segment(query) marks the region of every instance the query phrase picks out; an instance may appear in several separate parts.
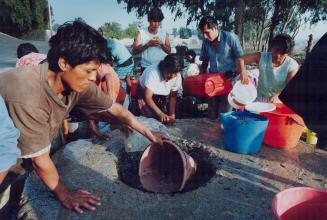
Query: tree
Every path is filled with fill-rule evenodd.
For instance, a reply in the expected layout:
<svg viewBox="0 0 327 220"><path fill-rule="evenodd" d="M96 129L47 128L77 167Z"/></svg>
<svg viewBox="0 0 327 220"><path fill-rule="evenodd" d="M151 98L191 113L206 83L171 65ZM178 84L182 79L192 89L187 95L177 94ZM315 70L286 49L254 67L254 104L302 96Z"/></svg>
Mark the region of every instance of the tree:
<svg viewBox="0 0 327 220"><path fill-rule="evenodd" d="M187 39L191 37L192 36L192 32L191 29L183 27L182 26L179 30L179 34L181 39Z"/></svg>
<svg viewBox="0 0 327 220"><path fill-rule="evenodd" d="M195 1L185 0L171 0L167 1L159 0L137 1L131 0L117 0L118 3L123 2L127 4L127 12L135 11L138 17L142 17L146 15L149 10L153 7L160 7L164 6L168 7L175 16L175 19L186 16L188 25L194 21L199 21L203 15L210 15L216 18L219 22L221 29L228 31L234 30L236 34L240 37L241 41L245 40L245 44L249 42L259 50L263 47L267 47L265 42L270 42L276 32L286 32L295 37L298 32L301 25L308 23L313 24L321 20L327 20L327 0L321 0L257 0L199 0Z"/></svg>
<svg viewBox="0 0 327 220"><path fill-rule="evenodd" d="M278 25L281 18L282 2L282 0L275 0L274 3L274 12L272 17L271 22L269 33L269 50L271 47L271 42L274 36L275 28Z"/></svg>
<svg viewBox="0 0 327 220"><path fill-rule="evenodd" d="M173 35L175 39L177 36L177 28L173 28Z"/></svg>
<svg viewBox="0 0 327 220"><path fill-rule="evenodd" d="M109 37L113 38L120 39L123 37L123 31L121 26L122 25L116 22L108 22L101 26L101 27L104 33L104 34L105 37Z"/></svg>
<svg viewBox="0 0 327 220"><path fill-rule="evenodd" d="M139 27L138 28L139 23L138 22L134 22L134 23L127 25L129 26L125 29L124 33L125 31L125 37L132 38L134 38L137 34Z"/></svg>
<svg viewBox="0 0 327 220"><path fill-rule="evenodd" d="M58 32L57 31L60 25L57 23L55 23L52 28L54 32Z"/></svg>
<svg viewBox="0 0 327 220"><path fill-rule="evenodd" d="M78 17L73 20L85 23L87 22L81 17Z"/></svg>
<svg viewBox="0 0 327 220"><path fill-rule="evenodd" d="M46 29L49 22L48 9L47 0L0 0L0 31L14 36L19 37L31 31L36 30Z"/></svg>
<svg viewBox="0 0 327 220"><path fill-rule="evenodd" d="M237 3L235 13L235 34L237 34L240 38L241 45L243 46L244 42L244 35L243 37L244 25L245 9L245 4L244 0L239 0Z"/></svg>
<svg viewBox="0 0 327 220"><path fill-rule="evenodd" d="M272 38L274 37L274 32L287 33L291 35L294 38L298 32L300 27L304 23L308 23L312 24L316 23L321 20L327 20L327 4L326 0L309 0L311 1L303 0L275 0L274 14L271 21L269 39L269 46L270 48Z"/></svg>

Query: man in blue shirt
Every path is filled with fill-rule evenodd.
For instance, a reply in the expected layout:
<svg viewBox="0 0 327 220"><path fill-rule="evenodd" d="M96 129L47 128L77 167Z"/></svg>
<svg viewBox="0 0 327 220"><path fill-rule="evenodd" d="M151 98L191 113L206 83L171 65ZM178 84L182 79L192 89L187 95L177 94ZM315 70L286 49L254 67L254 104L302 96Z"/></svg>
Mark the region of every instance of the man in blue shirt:
<svg viewBox="0 0 327 220"><path fill-rule="evenodd" d="M219 30L217 22L213 17L209 16L204 16L200 21L199 28L203 34L205 39L204 39L201 50L200 59L202 62L200 69L201 73L206 73L209 64L209 73L226 73L230 71L234 71L236 69L235 60L243 55L243 51L241 47L240 42L237 36L232 33ZM223 112L229 111L231 109L227 101L227 95L222 95L224 96L208 98L208 110L209 118L214 119L218 118L218 113Z"/></svg>

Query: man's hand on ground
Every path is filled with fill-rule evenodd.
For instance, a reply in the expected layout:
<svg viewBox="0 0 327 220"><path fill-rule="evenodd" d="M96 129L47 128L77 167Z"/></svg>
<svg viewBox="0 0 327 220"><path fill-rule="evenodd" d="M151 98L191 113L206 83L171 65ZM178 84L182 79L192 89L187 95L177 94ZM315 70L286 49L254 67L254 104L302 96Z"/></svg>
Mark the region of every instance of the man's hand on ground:
<svg viewBox="0 0 327 220"><path fill-rule="evenodd" d="M70 209L75 211L79 213L83 213L83 209L86 209L91 211L95 210L97 206L101 205L100 200L100 198L93 195L89 192L84 190L78 190L76 191L68 191L68 193L66 197L62 203L67 209Z"/></svg>
<svg viewBox="0 0 327 220"><path fill-rule="evenodd" d="M97 126L94 120L89 120L89 126L92 133L98 137L102 139L106 139L110 136L109 135L100 131L99 130L97 127Z"/></svg>

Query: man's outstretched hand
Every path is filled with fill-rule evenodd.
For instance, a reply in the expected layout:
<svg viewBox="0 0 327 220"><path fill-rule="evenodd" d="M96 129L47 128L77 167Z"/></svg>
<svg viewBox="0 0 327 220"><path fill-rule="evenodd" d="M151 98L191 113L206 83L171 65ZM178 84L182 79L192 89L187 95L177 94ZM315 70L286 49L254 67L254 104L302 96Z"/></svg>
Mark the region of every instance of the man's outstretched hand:
<svg viewBox="0 0 327 220"><path fill-rule="evenodd" d="M151 131L155 138L153 141L155 143L161 145L163 144L163 140L168 138L168 137L165 133L161 132Z"/></svg>
<svg viewBox="0 0 327 220"><path fill-rule="evenodd" d="M84 190L79 190L75 191L68 191L68 193L66 197L62 203L67 209L70 209L75 211L79 213L83 213L83 209L86 209L92 211L96 209L96 205L97 206L101 205L100 200L100 198L93 195L89 192Z"/></svg>

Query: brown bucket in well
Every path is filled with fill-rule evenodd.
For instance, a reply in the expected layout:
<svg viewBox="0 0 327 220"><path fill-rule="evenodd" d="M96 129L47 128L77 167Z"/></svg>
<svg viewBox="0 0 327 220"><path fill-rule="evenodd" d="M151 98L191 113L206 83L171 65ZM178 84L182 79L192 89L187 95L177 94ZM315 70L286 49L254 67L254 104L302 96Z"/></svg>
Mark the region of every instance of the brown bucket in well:
<svg viewBox="0 0 327 220"><path fill-rule="evenodd" d="M196 164L192 157L191 157L183 151L175 144L168 140L164 140L163 145L150 144L144 152L141 158L139 168L139 173L140 181L144 189L152 192L163 193L170 193L180 191L183 189L188 179L195 173L196 169Z"/></svg>

